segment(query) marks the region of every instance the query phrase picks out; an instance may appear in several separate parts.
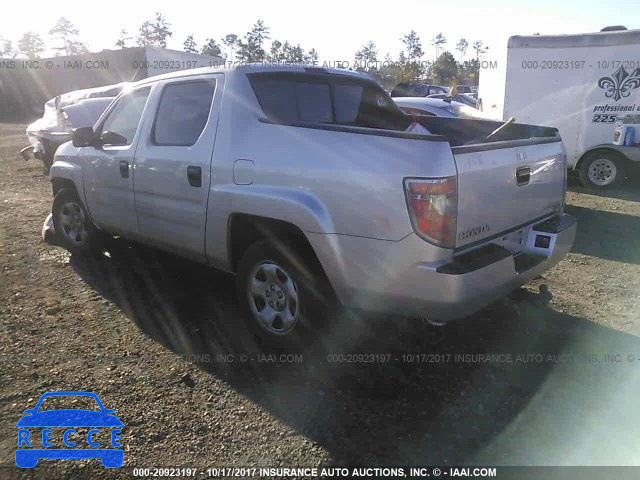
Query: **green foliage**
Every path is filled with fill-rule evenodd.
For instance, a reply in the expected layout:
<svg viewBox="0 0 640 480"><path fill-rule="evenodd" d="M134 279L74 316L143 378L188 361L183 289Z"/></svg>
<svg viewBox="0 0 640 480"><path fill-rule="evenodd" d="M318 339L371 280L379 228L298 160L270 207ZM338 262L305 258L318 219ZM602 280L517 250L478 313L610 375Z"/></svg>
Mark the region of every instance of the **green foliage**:
<svg viewBox="0 0 640 480"><path fill-rule="evenodd" d="M190 53L198 53L196 42L195 42L193 33L192 35L191 33L185 40L183 44L184 50L185 52Z"/></svg>
<svg viewBox="0 0 640 480"><path fill-rule="evenodd" d="M432 39L431 43L434 47L435 45L436 53L436 58L440 57L439 56L439 51L442 46L447 43L447 39L444 37L442 33L438 33L438 35Z"/></svg>
<svg viewBox="0 0 640 480"><path fill-rule="evenodd" d="M447 86L456 80L458 75L458 64L453 56L450 52L446 51L441 54L436 61L431 71L433 82L436 84Z"/></svg>
<svg viewBox="0 0 640 480"><path fill-rule="evenodd" d="M85 53L88 51L85 45L77 40L79 32L70 21L63 17L58 19L56 24L49 32L51 39L59 45L51 48L57 51L56 55L75 55Z"/></svg>
<svg viewBox="0 0 640 480"><path fill-rule="evenodd" d="M264 42L269 39L269 29L262 20L258 20L249 32L244 36L244 40L239 40L239 47L236 53L237 60L244 62L257 62L266 60L266 53L263 47Z"/></svg>
<svg viewBox="0 0 640 480"><path fill-rule="evenodd" d="M316 50L312 48L307 54L300 44L293 45L286 41L283 43L278 40L272 40L271 47L269 53L265 58L266 61L276 63L287 63L312 64L318 61L318 54Z"/></svg>
<svg viewBox="0 0 640 480"><path fill-rule="evenodd" d="M372 41L368 41L361 49L356 52L354 59L355 70L368 73L374 75L378 74L377 55L377 49L375 43Z"/></svg>
<svg viewBox="0 0 640 480"><path fill-rule="evenodd" d="M171 25L161 13L157 12L153 21L145 21L141 26L139 30L139 35L137 42L139 46L153 46L166 48L168 38L172 36Z"/></svg>
<svg viewBox="0 0 640 480"><path fill-rule="evenodd" d="M228 50L227 59L233 59L235 49L239 44L240 39L239 39L238 35L234 34L227 34L222 40L222 42Z"/></svg>
<svg viewBox="0 0 640 480"><path fill-rule="evenodd" d="M484 46L482 41L478 40L479 41L474 42L472 46L476 53L476 60L479 60L479 57L480 55L483 51Z"/></svg>
<svg viewBox="0 0 640 480"><path fill-rule="evenodd" d="M0 58L4 57L7 58L14 58L18 52L14 49L12 41L0 37Z"/></svg>
<svg viewBox="0 0 640 480"><path fill-rule="evenodd" d="M460 60L461 63L468 48L469 44L467 40L463 38L461 38L456 45L456 50L460 51L461 55Z"/></svg>
<svg viewBox="0 0 640 480"><path fill-rule="evenodd" d="M218 43L214 39L210 38L206 40L206 42L202 48L201 53L205 55L216 56L218 57L221 56L221 49Z"/></svg>
<svg viewBox="0 0 640 480"><path fill-rule="evenodd" d="M401 39L405 46L407 54L405 59L404 52L401 52L399 62L401 69L400 76L399 74L400 81L413 81L422 78L425 73L426 73L424 65L421 60L424 54L420 39L416 32L412 30Z"/></svg>
<svg viewBox="0 0 640 480"><path fill-rule="evenodd" d="M436 49L436 61L423 61L424 53L421 39L414 29L400 38L403 48L395 59L388 52L381 62L375 41L369 40L355 52L352 68L370 74L388 89L401 82L420 82L446 85L478 83L480 57L489 49L479 40L471 43L462 37L455 45L455 50L461 54L458 62L448 50L440 54L447 40L441 31L429 42ZM209 37L199 52L205 55L221 56L224 47L226 58L230 60L234 58L242 62L259 62L263 61L295 63L320 64L318 52L313 48L307 51L298 43L274 39L268 44L270 30L262 20L258 20L243 37L231 33L218 40ZM156 13L154 19L145 21L139 29L138 45L166 47L167 39L172 36L171 26L161 13ZM61 17L49 34L63 44L54 48L69 54L86 51L84 45L74 39L79 33L68 20ZM29 32L17 43L17 49L21 54L30 58L37 58L44 49L44 44L37 34ZM0 38L0 56L13 56L17 54L11 42ZM198 49L192 33L185 40L183 44L185 52L197 53ZM115 45L124 49L131 38L123 29ZM464 60L470 46L475 54L475 58ZM329 66L339 66L340 62L335 61Z"/></svg>
<svg viewBox="0 0 640 480"><path fill-rule="evenodd" d="M28 32L23 35L23 37L18 41L17 45L19 53L24 54L27 58L32 59L39 58L40 55L45 49L44 43L41 38L37 33L32 32Z"/></svg>
<svg viewBox="0 0 640 480"><path fill-rule="evenodd" d="M304 59L305 63L314 64L318 62L319 60L319 55L315 48L312 48L306 55L305 53Z"/></svg>
<svg viewBox="0 0 640 480"><path fill-rule="evenodd" d="M465 83L469 82L476 85L478 84L479 76L480 64L479 60L475 59L470 59L472 60L465 61L459 68L460 73L459 76L462 79L466 79Z"/></svg>
<svg viewBox="0 0 640 480"><path fill-rule="evenodd" d="M132 40L132 37L128 35L128 34L127 30L123 29L120 32L120 36L118 40L115 42L115 46L119 47L120 48L126 48L127 44L128 41Z"/></svg>

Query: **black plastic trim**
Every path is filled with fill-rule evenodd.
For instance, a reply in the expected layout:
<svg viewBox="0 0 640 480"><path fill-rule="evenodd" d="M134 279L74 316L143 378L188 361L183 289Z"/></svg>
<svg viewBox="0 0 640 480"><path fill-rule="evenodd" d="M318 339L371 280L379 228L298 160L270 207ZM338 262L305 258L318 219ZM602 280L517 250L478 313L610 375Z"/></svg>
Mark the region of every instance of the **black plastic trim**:
<svg viewBox="0 0 640 480"><path fill-rule="evenodd" d="M543 144L562 142L561 137L536 137L534 138L484 143L473 145L452 147L452 151L454 155L493 150Z"/></svg>
<svg viewBox="0 0 640 480"><path fill-rule="evenodd" d="M389 137L448 143L448 139L444 136L440 135L422 135L404 132L388 130L379 130L370 128L341 125L325 124L302 122L290 122L284 123L265 117L260 117L259 120L262 123L284 126L307 128L348 133L352 133L368 135Z"/></svg>
<svg viewBox="0 0 640 480"><path fill-rule="evenodd" d="M455 257L452 261L444 265L439 266L436 270L437 273L453 275L457 275L469 273L483 268L496 262L512 256L511 252L505 248L495 244L491 243L485 246Z"/></svg>
<svg viewBox="0 0 640 480"><path fill-rule="evenodd" d="M514 256L514 266L517 273L520 274L538 265L544 261L547 257L529 255L523 253L519 253Z"/></svg>

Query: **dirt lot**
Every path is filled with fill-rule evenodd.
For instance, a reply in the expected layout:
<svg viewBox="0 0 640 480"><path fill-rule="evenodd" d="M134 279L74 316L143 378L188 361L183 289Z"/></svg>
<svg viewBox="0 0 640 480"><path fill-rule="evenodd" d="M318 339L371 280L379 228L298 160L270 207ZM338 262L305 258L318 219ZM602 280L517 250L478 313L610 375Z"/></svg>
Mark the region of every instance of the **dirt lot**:
<svg viewBox="0 0 640 480"><path fill-rule="evenodd" d="M51 204L51 188L38 162L17 160L16 152L24 143L24 125L0 124L0 322L0 478L104 478L131 477L131 467L197 467L201 479L207 467L238 466L418 465L483 463L497 465L640 465L640 313L640 181L604 196L573 188L568 197L568 211L580 219L578 237L572 253L552 271L496 305L465 320L440 329L415 321L393 318L372 318L345 312L337 334L326 339L324 347L299 359L262 358L238 325L231 277L122 241L114 241L107 256L81 258L42 241L40 231ZM94 391L124 424L122 439L127 469L107 470L96 460L42 460L34 470L18 470L14 465L18 420L25 408L32 408L42 393L55 390ZM350 353L372 353L371 362L347 363Z"/></svg>

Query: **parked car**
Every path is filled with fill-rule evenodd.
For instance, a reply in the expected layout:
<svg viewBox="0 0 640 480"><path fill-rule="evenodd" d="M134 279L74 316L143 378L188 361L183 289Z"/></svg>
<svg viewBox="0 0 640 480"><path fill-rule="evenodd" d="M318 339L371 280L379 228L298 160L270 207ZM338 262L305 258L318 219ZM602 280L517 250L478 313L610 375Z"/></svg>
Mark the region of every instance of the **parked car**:
<svg viewBox="0 0 640 480"><path fill-rule="evenodd" d="M463 94L457 94L453 96L450 96L446 94L435 94L428 97L429 98L434 98L453 101L456 102L461 103L470 107L477 109L477 100L469 95Z"/></svg>
<svg viewBox="0 0 640 480"><path fill-rule="evenodd" d="M472 94L474 93L473 88L473 86L469 85L459 85L456 87L458 95L459 94Z"/></svg>
<svg viewBox="0 0 640 480"><path fill-rule="evenodd" d="M75 129L72 142L58 148L50 176L53 186L53 223L62 243L73 253L87 253L100 248L100 235L119 235L170 251L235 274L239 306L245 322L262 341L279 348L300 349L330 325L331 311L338 304L443 322L467 316L541 274L562 259L572 247L576 229L575 218L563 213L566 168L562 141L555 129L490 121L422 116L420 120L430 135L406 133L415 124L369 75L345 70L297 67L272 67L260 64L227 70L197 69L145 79L115 100L94 127Z"/></svg>
<svg viewBox="0 0 640 480"><path fill-rule="evenodd" d="M26 130L27 137L30 145L24 148L20 152L24 160L28 160L33 157L42 161L44 174L48 175L56 149L63 143L71 140L71 133L74 128L93 126L97 120L111 102L129 83L118 84L101 87L73 91L56 97L45 103L43 117L29 125Z"/></svg>
<svg viewBox="0 0 640 480"><path fill-rule="evenodd" d="M429 97L425 98L415 97L397 97L392 100L406 113L411 113L421 115L432 115L441 117L458 118L466 118L487 119L486 115L477 109L461 103L438 98Z"/></svg>
<svg viewBox="0 0 640 480"><path fill-rule="evenodd" d="M449 94L449 88L444 86L424 84L406 83L400 83L395 86L391 92L391 97L425 97L434 94Z"/></svg>

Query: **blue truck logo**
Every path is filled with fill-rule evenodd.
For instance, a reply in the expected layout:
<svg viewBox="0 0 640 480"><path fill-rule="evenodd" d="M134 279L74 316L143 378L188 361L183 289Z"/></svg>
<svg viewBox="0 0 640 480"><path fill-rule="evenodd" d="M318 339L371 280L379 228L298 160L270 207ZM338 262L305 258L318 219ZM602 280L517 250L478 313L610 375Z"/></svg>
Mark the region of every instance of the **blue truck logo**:
<svg viewBox="0 0 640 480"><path fill-rule="evenodd" d="M123 424L114 414L114 409L105 409L96 393L77 391L44 392L33 409L24 409L25 415L15 424L18 428L18 447L15 452L15 464L21 468L34 468L40 459L83 459L100 458L104 467L111 468L122 467L124 460L124 451L120 442L120 434ZM40 410L43 401L48 398L61 396L74 397L92 397L97 404L100 410L71 409ZM53 448L53 428L63 431L61 438L66 448ZM75 428L89 429L84 436L79 435ZM36 435L35 428L42 428L41 435ZM88 448L84 448L85 440Z"/></svg>

